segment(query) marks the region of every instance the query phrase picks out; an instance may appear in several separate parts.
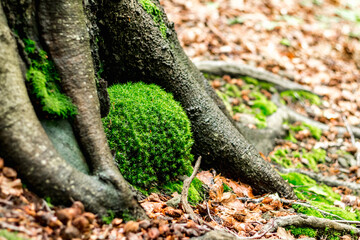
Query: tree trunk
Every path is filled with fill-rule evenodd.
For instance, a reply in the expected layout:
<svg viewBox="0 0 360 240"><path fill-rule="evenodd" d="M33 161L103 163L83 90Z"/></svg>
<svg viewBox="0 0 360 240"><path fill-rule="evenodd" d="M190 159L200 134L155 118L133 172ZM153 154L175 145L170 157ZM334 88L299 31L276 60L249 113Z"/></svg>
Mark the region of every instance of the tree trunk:
<svg viewBox="0 0 360 240"><path fill-rule="evenodd" d="M112 84L117 82L132 81L141 81L158 84L174 94L175 99L181 103L191 121L195 141L194 152L202 156L206 167L214 167L221 171L224 175L239 179L252 185L259 193L270 192L278 192L282 197L292 198L296 197L292 189L277 173L268 162L264 161L252 145L247 142L234 125L224 113L225 109L219 109L221 105L209 90L206 81L202 75L191 62L185 54L178 41L173 25L167 20L164 12L162 10L162 18L167 27L166 37L159 31L159 26L137 1L127 0L116 1L112 0L104 0L103 5L99 7L98 22L103 39L102 52L101 56L104 63L104 77ZM157 0L156 5L161 9Z"/></svg>
<svg viewBox="0 0 360 240"><path fill-rule="evenodd" d="M126 182L115 167L113 161L108 169L109 163L104 161L105 167L101 168L103 163L97 164L93 161L95 172L94 176L87 175L74 168L59 156L38 120L29 99L24 82L24 78L21 72L17 48L11 32L8 27L1 5L0 6L0 113L0 153L10 165L14 166L22 178L33 189L44 196L49 196L58 203L67 204L72 200L82 201L87 209L102 215L111 210L118 215L125 212L137 218L146 218L145 212L136 201ZM78 80L82 81L77 85L86 89L80 96L87 98L92 97L97 98L96 91L94 95L89 94L88 85L80 85L84 82L90 85L94 79L91 75L93 70L88 69L80 72L86 77L78 79L72 79L72 84L76 85ZM100 113L96 114L94 109L98 110L93 101L85 107L73 99L79 110L78 119L82 113L86 119L88 110L92 112L98 120L90 118L89 122L94 121L100 122ZM74 62L62 62L64 68L74 69L73 64L79 63L76 60L84 60L80 54L79 59L75 57ZM91 59L86 59L84 68L90 67ZM97 141L95 136L90 136L86 141L91 142ZM107 146L106 139L102 132L105 151ZM67 44L58 46L67 51ZM95 146L90 144L92 152L97 151ZM77 91L75 87L71 85L69 91ZM86 54L87 49L82 49L81 53ZM112 156L108 153L95 153L106 155ZM85 131L91 131L89 126ZM97 132L101 132L101 127ZM103 175L99 176L101 171Z"/></svg>

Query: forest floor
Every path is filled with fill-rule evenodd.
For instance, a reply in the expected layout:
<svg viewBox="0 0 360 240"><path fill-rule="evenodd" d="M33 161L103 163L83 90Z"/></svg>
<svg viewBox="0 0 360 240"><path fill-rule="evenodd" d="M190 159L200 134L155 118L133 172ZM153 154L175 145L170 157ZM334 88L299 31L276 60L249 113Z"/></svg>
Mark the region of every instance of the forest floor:
<svg viewBox="0 0 360 240"><path fill-rule="evenodd" d="M170 20L174 22L180 41L186 52L194 62L206 60L227 61L258 67L308 87L315 95L305 91L278 91L276 86L259 81L250 76L206 75L234 118L251 128L271 129L266 119L275 114L280 107L272 102L273 97L278 95L282 104L308 118L323 124L319 127L289 120L282 124L285 136L274 139L275 147L269 154L261 153L264 159L272 163L291 184L300 200L294 202L280 198L276 195L253 196L251 187L219 175L213 170L199 172L197 176L207 186L208 192L206 200L194 207L194 211L205 221L207 225L198 225L179 207L171 206L166 202L176 195L152 194L141 203L152 220L126 222L111 216L101 219L89 212L84 212L82 204L76 201L70 209L51 205L51 199L42 200L27 190L13 169L5 167L0 158L0 228L19 233L15 235L0 229L0 239L16 239L21 237L35 239L152 239L186 239L200 236L212 229L221 229L231 234L234 238L253 239L294 239L304 237L308 239L357 239L355 227L360 224L360 199L357 195L360 191L360 150L358 142L360 123L360 86L360 2L356 0L296 0L292 1L272 0L216 0L212 1L194 0L162 0L162 4ZM336 232L328 225L314 229L304 223L297 226L280 222L287 216L297 217L300 213L318 217L316 221L321 222L320 218L332 220L339 228ZM350 231L344 225L355 228ZM329 128L321 130L324 125Z"/></svg>

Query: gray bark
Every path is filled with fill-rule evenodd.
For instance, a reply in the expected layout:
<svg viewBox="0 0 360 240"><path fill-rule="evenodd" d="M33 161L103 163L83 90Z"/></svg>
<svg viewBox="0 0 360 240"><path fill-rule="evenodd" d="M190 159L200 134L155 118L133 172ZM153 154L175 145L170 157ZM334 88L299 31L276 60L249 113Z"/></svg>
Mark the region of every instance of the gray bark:
<svg viewBox="0 0 360 240"><path fill-rule="evenodd" d="M178 41L173 25L169 23L163 13L163 18L167 26L167 39L163 38L157 26L150 15L143 9L140 3L129 0L116 1L104 0L98 15L99 24L104 43L101 56L104 63L106 79L112 83L124 81L141 81L158 84L174 94L175 99L181 103L192 123L192 129L195 141L194 150L195 154L203 157L205 166L218 168L224 175L239 179L250 184L259 192L277 192L284 197L296 198L291 188L276 172L269 163L263 160L253 146L249 144L219 107L217 102L210 96L211 92L207 91L203 76L185 55Z"/></svg>

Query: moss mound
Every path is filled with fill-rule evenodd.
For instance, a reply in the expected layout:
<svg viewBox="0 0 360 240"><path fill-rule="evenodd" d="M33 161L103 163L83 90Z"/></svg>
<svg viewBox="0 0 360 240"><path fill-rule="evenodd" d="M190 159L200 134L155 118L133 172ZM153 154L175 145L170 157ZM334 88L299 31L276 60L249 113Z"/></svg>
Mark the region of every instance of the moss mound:
<svg viewBox="0 0 360 240"><path fill-rule="evenodd" d="M155 85L147 85L143 83L130 83L121 85L114 85L108 89L111 101L111 109L109 115L102 120L111 150L115 153L115 158L119 168L124 177L132 184L141 188L148 188L156 186L159 183L166 183L172 180L176 180L177 176L188 174L192 171L191 164L193 157L190 152L193 143L192 136L190 129L190 122L180 104L175 101L171 94L167 93L159 87Z"/></svg>

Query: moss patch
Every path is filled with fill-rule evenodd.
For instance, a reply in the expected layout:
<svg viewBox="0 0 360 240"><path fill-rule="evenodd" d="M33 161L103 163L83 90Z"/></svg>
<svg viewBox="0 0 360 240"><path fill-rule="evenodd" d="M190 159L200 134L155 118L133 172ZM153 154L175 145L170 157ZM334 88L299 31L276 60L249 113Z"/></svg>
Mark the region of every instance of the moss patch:
<svg viewBox="0 0 360 240"><path fill-rule="evenodd" d="M76 107L72 103L70 99L65 95L61 93L60 78L58 74L52 61L49 60L46 52L42 50L37 50L36 45L34 41L28 39L24 39L25 49L24 49L30 59L31 64L28 70L26 75L26 79L30 84L32 88L32 92L39 100L42 106L42 110L50 114L59 116L63 118L67 118L72 116L76 114Z"/></svg>
<svg viewBox="0 0 360 240"><path fill-rule="evenodd" d="M180 104L174 100L172 95L167 93L158 86L141 83L129 84L115 85L108 89L111 101L111 107L109 115L103 119L103 123L110 147L114 154L119 169L125 178L133 185L146 189L158 186L173 180L177 180L178 176L189 174L193 157L190 152L193 142L190 127L190 122Z"/></svg>
<svg viewBox="0 0 360 240"><path fill-rule="evenodd" d="M296 123L291 125L287 123L285 123L289 128L289 133L287 138L286 139L296 143L297 141L294 136L297 132L304 130L309 130L311 136L318 140L320 140L322 133L321 129L318 128L309 124L301 122L302 123Z"/></svg>
<svg viewBox="0 0 360 240"><path fill-rule="evenodd" d="M265 95L260 92L260 88L267 89L271 88L271 85L262 85L255 79L248 77L244 77L248 83L249 84L243 85L241 89L237 86L233 84L228 83L224 85L224 92L216 90L217 94L223 101L227 109L231 114L240 113L246 113L253 114L255 117L257 122L256 123L258 128L265 128L267 125L266 121L266 117L272 114L277 111L277 107L274 103L267 99ZM246 105L242 100L242 90L251 90L249 96L251 99ZM240 104L234 106L230 105L231 99L240 99Z"/></svg>
<svg viewBox="0 0 360 240"><path fill-rule="evenodd" d="M164 39L165 38L166 40L166 32L167 28L163 20L163 18L161 10L150 0L139 0L139 1L146 12L152 16L153 20L159 27L161 33Z"/></svg>
<svg viewBox="0 0 360 240"><path fill-rule="evenodd" d="M319 96L316 95L306 91L299 91L287 90L289 91L284 91L280 94L282 98L290 98L291 101L308 101L310 104L321 105L321 101L319 97Z"/></svg>
<svg viewBox="0 0 360 240"><path fill-rule="evenodd" d="M272 153L271 152L270 158L272 161L286 168L301 168L306 167L313 170L313 171L317 172L319 171L317 165L317 164L326 162L325 161L326 153L326 151L322 149L313 149L309 152L304 149L303 148L301 152L295 151L291 151L287 149L277 149L277 150ZM300 163L302 159L304 163ZM305 164L305 160L306 158L306 162Z"/></svg>
<svg viewBox="0 0 360 240"><path fill-rule="evenodd" d="M306 200L312 205L320 209L325 211L336 215L347 220L360 221L360 215L358 211L353 212L348 209L342 209L334 206L334 201L340 201L341 196L333 191L332 188L323 184L317 184L315 180L312 179L305 175L298 173L290 173L286 174L281 174L281 176L291 184L295 185L296 187L294 190L296 194L299 199ZM325 216L320 212L314 209L301 206L297 205L293 205L293 208L299 212L307 215L325 218L333 219L333 217Z"/></svg>

